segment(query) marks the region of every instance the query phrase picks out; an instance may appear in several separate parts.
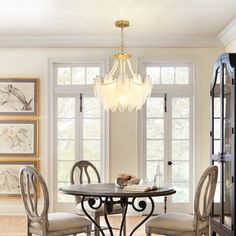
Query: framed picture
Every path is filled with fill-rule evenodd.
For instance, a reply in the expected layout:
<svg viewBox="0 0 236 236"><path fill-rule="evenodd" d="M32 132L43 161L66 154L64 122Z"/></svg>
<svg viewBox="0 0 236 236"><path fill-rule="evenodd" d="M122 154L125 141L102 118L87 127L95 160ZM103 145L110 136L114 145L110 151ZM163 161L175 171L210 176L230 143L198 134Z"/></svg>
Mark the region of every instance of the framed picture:
<svg viewBox="0 0 236 236"><path fill-rule="evenodd" d="M0 78L0 115L7 115L5 116L13 115L17 116L28 115L33 115L37 116L39 113L39 79L33 78L35 79L12 78L14 79L6 78Z"/></svg>
<svg viewBox="0 0 236 236"><path fill-rule="evenodd" d="M0 120L0 157L38 157L38 120Z"/></svg>
<svg viewBox="0 0 236 236"><path fill-rule="evenodd" d="M16 161L0 160L0 197L20 197L19 172L20 170L23 166L30 166L35 168L39 171L39 161L35 160L36 161Z"/></svg>

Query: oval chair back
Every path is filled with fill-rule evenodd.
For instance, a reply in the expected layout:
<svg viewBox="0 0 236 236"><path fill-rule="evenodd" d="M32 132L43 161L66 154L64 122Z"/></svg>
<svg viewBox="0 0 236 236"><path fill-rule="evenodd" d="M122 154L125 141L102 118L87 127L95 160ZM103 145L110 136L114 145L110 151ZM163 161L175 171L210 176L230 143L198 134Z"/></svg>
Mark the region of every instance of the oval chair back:
<svg viewBox="0 0 236 236"><path fill-rule="evenodd" d="M212 207L215 191L217 182L218 172L218 167L216 166L211 166L206 169L201 177L201 179L199 180L195 195L194 204L194 228L197 229L200 222L204 222L209 221L209 219Z"/></svg>
<svg viewBox="0 0 236 236"><path fill-rule="evenodd" d="M77 181L79 184L88 183L90 184L92 181L91 174L93 174L96 182L99 183L101 183L101 179L98 171L94 164L93 164L90 162L85 160L81 160L81 161L76 162L73 166L71 170L70 177L70 183L72 184L76 184ZM76 202L77 205L81 200L82 199L78 196L75 196Z"/></svg>
<svg viewBox="0 0 236 236"><path fill-rule="evenodd" d="M46 183L40 173L37 172L35 168L27 166L21 168L19 175L20 186L21 194L26 212L29 225L32 222L40 222L44 224L45 224L46 229L48 229L48 221L49 199L49 195ZM43 209L39 212L38 208L39 188L42 190L44 201Z"/></svg>

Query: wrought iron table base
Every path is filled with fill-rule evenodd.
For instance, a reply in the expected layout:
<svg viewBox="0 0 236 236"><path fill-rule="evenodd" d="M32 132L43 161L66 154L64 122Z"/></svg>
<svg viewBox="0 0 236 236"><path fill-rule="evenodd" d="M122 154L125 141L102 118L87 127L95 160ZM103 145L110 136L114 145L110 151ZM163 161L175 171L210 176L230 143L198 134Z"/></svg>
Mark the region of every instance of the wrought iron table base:
<svg viewBox="0 0 236 236"><path fill-rule="evenodd" d="M140 212L144 211L146 209L147 205L146 201L138 198L139 197L133 197L131 202L130 200L128 199L132 197L123 197L119 199L121 200L115 201L114 201L112 197L106 197L105 200L101 197L96 197L96 201L94 197L90 197L90 198L83 196L81 202L82 209L87 217L92 221L99 230L103 236L105 236L103 230L87 212L84 206L84 201L88 201L89 206L93 209L99 209L104 203L104 218L111 236L113 236L113 230L110 224L108 217L109 213L111 213L115 204L119 204L122 206L123 210L119 236L122 236L122 233L124 229L125 220L127 212L128 206L129 205L131 205L134 210ZM148 215L134 228L130 234L130 236L132 236L140 226L144 224L153 213L154 209L154 202L152 198L153 197L145 197L150 200L151 204L151 209Z"/></svg>

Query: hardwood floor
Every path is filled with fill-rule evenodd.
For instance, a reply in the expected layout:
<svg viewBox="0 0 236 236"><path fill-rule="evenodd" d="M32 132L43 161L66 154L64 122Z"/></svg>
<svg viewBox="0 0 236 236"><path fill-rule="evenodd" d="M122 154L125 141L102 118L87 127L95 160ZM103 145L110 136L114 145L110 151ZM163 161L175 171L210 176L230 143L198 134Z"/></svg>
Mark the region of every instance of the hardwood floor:
<svg viewBox="0 0 236 236"><path fill-rule="evenodd" d="M0 236L26 236L26 221L25 217L21 216L0 216ZM142 217L136 216L128 216L127 219L127 235L129 235L129 234L135 225L137 225L140 220L142 220ZM120 223L120 217L118 216L111 216L110 219L111 225L118 228ZM133 235L138 236L145 236L145 233L144 226L143 226ZM118 231L114 230L115 236L118 236ZM109 236L109 233L106 229L106 236ZM102 225L105 225L104 220L102 220ZM81 236L84 234L80 234Z"/></svg>

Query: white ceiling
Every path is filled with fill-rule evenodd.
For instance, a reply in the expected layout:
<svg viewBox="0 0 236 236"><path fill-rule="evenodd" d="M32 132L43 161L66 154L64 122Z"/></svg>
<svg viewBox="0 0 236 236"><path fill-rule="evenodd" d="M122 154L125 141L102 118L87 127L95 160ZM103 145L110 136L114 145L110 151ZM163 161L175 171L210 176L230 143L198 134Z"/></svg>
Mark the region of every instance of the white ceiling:
<svg viewBox="0 0 236 236"><path fill-rule="evenodd" d="M133 0L20 0L0 0L0 33L1 37L52 37L57 38L76 37L82 39L95 39L106 42L113 41L119 41L119 30L114 25L114 21L118 19L126 19L130 21L131 27L125 30L125 37L127 42L144 41L148 42L157 40L161 41L170 40L181 39L185 41L189 39L194 40L216 40L219 34L236 16L236 0Z"/></svg>

